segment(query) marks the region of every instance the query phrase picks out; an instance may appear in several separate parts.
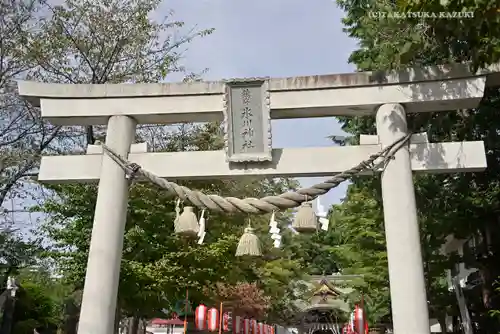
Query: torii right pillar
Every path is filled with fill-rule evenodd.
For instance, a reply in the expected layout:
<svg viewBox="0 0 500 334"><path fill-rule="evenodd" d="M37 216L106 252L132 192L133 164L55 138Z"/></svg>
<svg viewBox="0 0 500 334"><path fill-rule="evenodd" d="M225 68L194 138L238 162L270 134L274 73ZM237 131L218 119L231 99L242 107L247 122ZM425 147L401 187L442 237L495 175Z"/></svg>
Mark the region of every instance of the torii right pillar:
<svg viewBox="0 0 500 334"><path fill-rule="evenodd" d="M404 145L394 155L394 159L389 161L382 173L381 181L387 250L393 325L393 333L398 334L429 334L430 328L420 238L410 156L409 145ZM407 127L406 114L403 106L399 104L386 104L379 107L376 116L376 125L380 143L384 147L389 146L397 140L407 135Z"/></svg>

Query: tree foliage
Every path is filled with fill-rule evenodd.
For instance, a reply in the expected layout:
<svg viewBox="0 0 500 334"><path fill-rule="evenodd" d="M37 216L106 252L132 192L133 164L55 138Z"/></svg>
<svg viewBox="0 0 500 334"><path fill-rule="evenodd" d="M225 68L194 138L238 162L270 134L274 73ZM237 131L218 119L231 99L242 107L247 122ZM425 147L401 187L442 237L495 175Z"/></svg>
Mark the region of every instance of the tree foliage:
<svg viewBox="0 0 500 334"><path fill-rule="evenodd" d="M193 29L186 34L176 33L185 23L173 19L173 13L168 13L157 20L151 20L150 16L157 10L162 2L158 0L139 1L135 0L94 1L88 0L67 0L60 5L53 6L46 2L44 7L49 13L43 20L43 37L36 41L32 53L41 76L33 75L40 80L67 83L91 83L95 84L110 83L161 82L172 72L185 72L185 68L180 63L181 53L186 44L196 38L212 33L211 29L198 31Z"/></svg>
<svg viewBox="0 0 500 334"><path fill-rule="evenodd" d="M16 297L14 320L13 333L28 334L32 334L34 329L41 330L51 330L53 333L58 328L63 319L63 301L68 292L68 287L62 283L61 279L51 277L50 271L43 267L30 267L21 271L18 276L21 286L21 288Z"/></svg>
<svg viewBox="0 0 500 334"><path fill-rule="evenodd" d="M166 192L146 184L138 183L131 188L120 281L119 302L124 313L131 316L150 317L166 309L173 309L178 300L183 300L188 290L190 302L196 303L205 300L204 287L213 286L221 282L234 286L241 282L261 281L261 288L279 298L280 293L284 294L290 280L299 275L298 264L292 261L271 260L275 257L269 249L268 260L254 261L234 256L238 240L246 223L245 216L209 213L206 222L208 234L203 245L176 236L173 232L175 213L173 199L166 196ZM58 197L46 202L42 209L52 217L44 225L45 234L53 243L48 255L55 259L65 278L76 286L83 283L88 253L97 188L93 185L64 185L51 187ZM262 181L250 179L237 182L228 180L184 181L183 185L209 193L218 193L226 196L255 197L287 191L290 185L287 180ZM199 138L215 138L209 133L218 132L218 127L211 125L193 128L191 133L184 138L193 139L189 145L193 149L209 149L215 147ZM252 224L260 231L267 229L267 217L252 218ZM173 149L188 144L178 140L180 135L174 132L171 139L178 145L173 145ZM265 245L272 240L263 239Z"/></svg>
<svg viewBox="0 0 500 334"><path fill-rule="evenodd" d="M26 102L20 99L17 94L15 80L24 78L29 70L33 69L34 63L30 61L29 56L32 42L38 39L40 35L36 21L40 6L36 0L23 1L13 0L0 2L0 204L3 205L7 199L18 198L26 198L29 194L29 182L26 178L36 171L41 153L49 148L60 129L41 121L37 111ZM10 219L11 215L4 215L2 221L4 228L13 223Z"/></svg>
<svg viewBox="0 0 500 334"><path fill-rule="evenodd" d="M212 29L199 30L191 29L186 34L178 33L184 25L182 21L174 20L173 13L168 13L155 21L150 18L160 7L161 1L108 0L68 0L55 5L45 0L6 0L0 4L0 118L0 203L4 204L6 199L15 197L19 200L27 197L33 200L33 194L38 192L28 178L37 174L41 155L72 152L82 150L88 142L92 144L97 136L102 136L102 129L54 126L42 120L38 110L18 97L15 80L28 79L46 82L69 83L113 83L154 82L163 81L167 75L176 72L186 73L186 68L181 63L181 56L187 43L211 33ZM187 79L197 78L197 73L187 73Z"/></svg>
<svg viewBox="0 0 500 334"><path fill-rule="evenodd" d="M360 48L352 53L350 60L361 70L384 70L405 67L411 64L420 66L442 64L457 62L472 61L476 68L498 61L500 56L498 33L500 29L500 19L498 15L498 3L493 0L471 1L428 1L424 2L415 0L403 1L393 1L387 0L367 1L337 0L337 4L348 13L344 21L346 31L350 36L359 40ZM474 17L454 18L439 18L443 14L450 13L472 12Z"/></svg>
<svg viewBox="0 0 500 334"><path fill-rule="evenodd" d="M328 250L336 259L337 264L342 270L342 274L350 274L363 275L362 280L354 281L352 287L356 289L358 293L365 295L368 318L370 323L386 322L390 319L389 288L385 242L383 227L383 215L380 206L379 196L369 189L353 186L349 187L348 192L343 204L334 207L330 214L334 234L337 242L331 245ZM380 192L376 188L374 192Z"/></svg>
<svg viewBox="0 0 500 334"><path fill-rule="evenodd" d="M300 264L290 260L279 260L281 250L268 251L264 260L254 262L233 257L242 228L247 222L247 217L240 215L231 216L209 213L207 220L208 233L203 246L173 235L174 202L160 190L145 184L134 184L130 191L130 200L124 245L118 305L124 316L132 316L136 318L159 316L167 309L173 309L189 290L190 301L195 302L204 300L203 287L223 282L234 286L259 281L258 288L273 300L265 316L278 317L284 309L290 312L287 302L291 300L289 280L299 275ZM14 79L23 78L39 81L78 84L160 82L173 72L186 73L186 80L198 79L197 73L190 73L180 62L186 43L211 33L212 29L200 30L193 29L184 34L178 34L184 27L182 22L174 20L171 12L158 20L150 19L162 2L154 0L143 1L129 0L68 0L57 4L47 1L34 2L27 22L36 24L20 56L26 64ZM56 269L69 289L64 298L64 313L61 326L68 333L74 332L85 272L97 190L96 185L36 185L48 192L36 208L49 215L37 232L48 246L43 255L53 261ZM55 127L42 121L38 112L18 98L13 89L12 96L22 103L24 113L32 117L29 121L40 127L40 133L30 134L29 140L39 144L34 151L25 151L18 138L14 138L16 143L5 144L16 156L8 166L24 172L11 181L14 186L25 176L36 175L40 154L80 153L85 146L105 137L104 127ZM153 151L175 151L220 149L222 142L219 125L209 124L203 126L183 125L177 127L158 125L139 126L136 140L148 142ZM227 196L244 196L259 197L288 190L296 184L287 180L265 180L247 179L242 181L222 180L183 182L184 185L211 193L222 193ZM259 233L267 232L267 216L251 220ZM19 133L32 127L28 121L19 122L19 116L15 123ZM18 13L18 2L10 1L12 13ZM262 238L267 250L271 239ZM49 136L50 141L44 145L43 136ZM26 170L22 166L26 162L33 162Z"/></svg>
<svg viewBox="0 0 500 334"><path fill-rule="evenodd" d="M261 319L266 316L267 311L270 307L270 297L265 295L263 290L258 287L256 283L249 283L241 282L234 285L230 285L223 283L216 283L214 287L205 287L206 294L213 299L223 303L232 310L235 315L256 319Z"/></svg>
<svg viewBox="0 0 500 334"><path fill-rule="evenodd" d="M173 13L162 13L158 11L161 1L109 0L83 1L7 0L0 4L0 162L0 203L4 204L6 199L14 198L21 203L26 199L42 202L48 197L54 196L57 189L51 190L32 183L30 177L37 175L41 154L77 153L103 135L103 127L69 127L54 126L42 120L38 109L31 106L17 95L15 80L22 79L61 83L108 83L155 82L162 81L172 72L186 73L186 79L196 79L196 74L190 73L182 65L181 56L187 44L197 38L210 34L212 29L202 30L192 29L183 34L183 22L173 19ZM38 261L36 243L28 242L19 229L5 229L2 224L1 241L1 259L4 279L18 269ZM80 283L65 295L66 313L62 318L70 326L64 329L68 333L73 332L76 323L74 308L79 306L79 292L81 288L81 278L78 274L84 273L85 255L78 255L72 269L63 271L70 274L64 281ZM18 305L19 310L30 308L32 303L39 303L43 308L45 296L31 280L25 283L24 298ZM138 134L148 138L166 136L169 127L152 125L139 128ZM68 247L79 247L85 250L85 238L68 232L58 238L68 240ZM74 190L89 191L91 196L80 193L75 202L82 208L86 207L77 200L95 202L95 187L85 186ZM91 221L91 208L82 214L79 222L74 222L75 229ZM20 322L27 317L39 317L37 321L47 324L40 313L17 317ZM134 258L125 264L136 271L145 269L136 265ZM138 297L134 296L123 300L128 305L133 303ZM135 242L139 234L131 232L128 237ZM10 210L4 210L10 215L5 215L5 220L12 216ZM131 295L139 288L131 285ZM83 230L90 231L90 225ZM145 296L149 291L141 291Z"/></svg>
<svg viewBox="0 0 500 334"><path fill-rule="evenodd" d="M443 258L438 252L448 235L453 234L460 239L478 235L482 241L475 250L474 256L461 259L469 266L479 268L483 281L483 310L474 321L480 323L482 333L494 333L498 332L498 322L493 322L487 315L487 309L498 309L498 295L493 292L492 285L495 277L500 274L497 269L499 250L498 199L500 198L498 180L499 143L497 134L500 121L498 117L499 95L498 87L491 87L486 90L483 101L478 109L434 113L425 116L409 117L410 126L415 132L426 131L431 141L442 141L483 140L486 146L488 170L478 173L433 175L417 175L415 180L428 292L431 315L435 316L449 309L454 303L448 294L444 280L445 269L451 269L450 258ZM414 66L421 66L459 62L469 62L473 69L497 62L499 58L498 42L500 17L497 12L498 3L494 1L423 1L392 2L383 0L377 1L363 1L339 0L339 5L348 13L345 22L347 34L359 40L359 49L352 53L350 60L361 70L383 70ZM360 194L368 194L370 198L377 199L378 182L359 178L351 188L341 210L349 208ZM341 118L344 130L354 135L375 133L373 117ZM465 19L432 19L400 14L419 11L428 13L474 11L474 18ZM380 219L379 226L372 226L371 231L383 237ZM378 295L384 290L372 289L371 295ZM380 15L371 15L370 12L385 12L385 18ZM365 230L352 233L367 234ZM379 266L379 271L385 270L385 266ZM362 246L363 252L371 248ZM365 254L363 258L371 258ZM389 301L387 295L385 305Z"/></svg>

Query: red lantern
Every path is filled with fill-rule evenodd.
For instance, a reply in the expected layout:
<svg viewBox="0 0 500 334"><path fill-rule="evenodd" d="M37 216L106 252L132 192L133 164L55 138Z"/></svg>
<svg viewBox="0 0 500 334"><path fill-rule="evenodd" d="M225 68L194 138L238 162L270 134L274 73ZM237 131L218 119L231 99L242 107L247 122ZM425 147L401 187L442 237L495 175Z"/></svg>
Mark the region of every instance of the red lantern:
<svg viewBox="0 0 500 334"><path fill-rule="evenodd" d="M243 318L239 316L235 316L233 320L233 334L241 334L242 331L244 327L244 320Z"/></svg>
<svg viewBox="0 0 500 334"><path fill-rule="evenodd" d="M216 308L212 308L208 310L207 315L207 323L208 331L217 331L219 322L219 312Z"/></svg>
<svg viewBox="0 0 500 334"><path fill-rule="evenodd" d="M251 323L250 319L244 319L244 334L251 334Z"/></svg>
<svg viewBox="0 0 500 334"><path fill-rule="evenodd" d="M355 305L354 318L354 332L357 334L365 334L364 331L364 321L363 310L357 305Z"/></svg>
<svg viewBox="0 0 500 334"><path fill-rule="evenodd" d="M205 330L206 326L207 307L205 305L201 304L195 310L195 326L197 330Z"/></svg>
<svg viewBox="0 0 500 334"><path fill-rule="evenodd" d="M357 305L355 306L354 317L354 333L359 334L367 334L368 332L368 324L366 321L364 310L363 308Z"/></svg>
<svg viewBox="0 0 500 334"><path fill-rule="evenodd" d="M258 324L257 320L253 320L253 319L249 322L251 322L251 333L254 334L258 334Z"/></svg>

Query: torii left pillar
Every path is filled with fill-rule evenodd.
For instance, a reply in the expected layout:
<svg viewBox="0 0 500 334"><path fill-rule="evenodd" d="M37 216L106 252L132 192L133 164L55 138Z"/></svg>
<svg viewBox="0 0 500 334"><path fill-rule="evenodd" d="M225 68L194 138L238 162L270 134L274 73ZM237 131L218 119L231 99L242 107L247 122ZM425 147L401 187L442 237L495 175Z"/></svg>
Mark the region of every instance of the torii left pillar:
<svg viewBox="0 0 500 334"><path fill-rule="evenodd" d="M122 168L106 155L102 155L102 161L101 172L93 225L81 310L78 328L78 334L93 334L114 333L117 294L118 290L121 260L126 219L128 198L128 181ZM106 145L122 156L127 157L135 136L136 122L129 116L111 116L108 122L106 138Z"/></svg>

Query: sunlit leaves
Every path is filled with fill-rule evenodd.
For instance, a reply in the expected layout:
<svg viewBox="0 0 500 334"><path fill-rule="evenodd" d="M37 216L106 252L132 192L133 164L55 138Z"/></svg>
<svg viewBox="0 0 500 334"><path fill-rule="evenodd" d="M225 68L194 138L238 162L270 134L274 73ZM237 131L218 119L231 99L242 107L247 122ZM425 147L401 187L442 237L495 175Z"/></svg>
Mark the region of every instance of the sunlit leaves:
<svg viewBox="0 0 500 334"><path fill-rule="evenodd" d="M458 258L445 258L439 253L445 238L451 233L460 238L468 238L476 233L490 240L488 247L490 255L478 261L474 256L462 259L469 265L485 270L494 277L500 274L493 263L498 262L500 230L498 226L499 170L498 130L500 119L497 112L499 105L499 92L497 87L485 90L485 97L480 107L474 110L461 110L414 117L410 115L409 122L415 131L425 131L432 142L445 141L481 140L485 142L488 164L488 168L485 172L441 175L416 175L415 181L428 293L431 315L441 317L454 302L450 298L443 272L451 267L450 261ZM384 70L468 61L474 70L500 60L499 45L500 18L497 1L412 1L396 2L384 0L370 1L338 0L339 5L348 13L344 21L348 33L359 40L359 49L352 54L350 60L361 70ZM347 234L346 239L356 239L362 247L363 253L351 244L339 247L339 252L352 261L371 261L373 254L363 252L370 250L378 232L382 237L384 231L364 219L372 209L369 200L379 198L377 181L356 179L345 202L342 207L359 219L350 223L354 236ZM373 117L341 118L344 130L356 136L360 134L375 134ZM424 15L459 12L473 12L473 17L458 19L441 19L425 18ZM353 192L366 196L365 202L366 213L358 209L352 201L356 199ZM380 286L370 292L376 299L383 301L384 288ZM491 280L485 284L485 290L491 291ZM366 226L367 232L355 226ZM385 267L381 266L377 269L381 272ZM384 15L373 15L374 11ZM403 15L410 12L416 15ZM363 268L354 268L359 272Z"/></svg>

